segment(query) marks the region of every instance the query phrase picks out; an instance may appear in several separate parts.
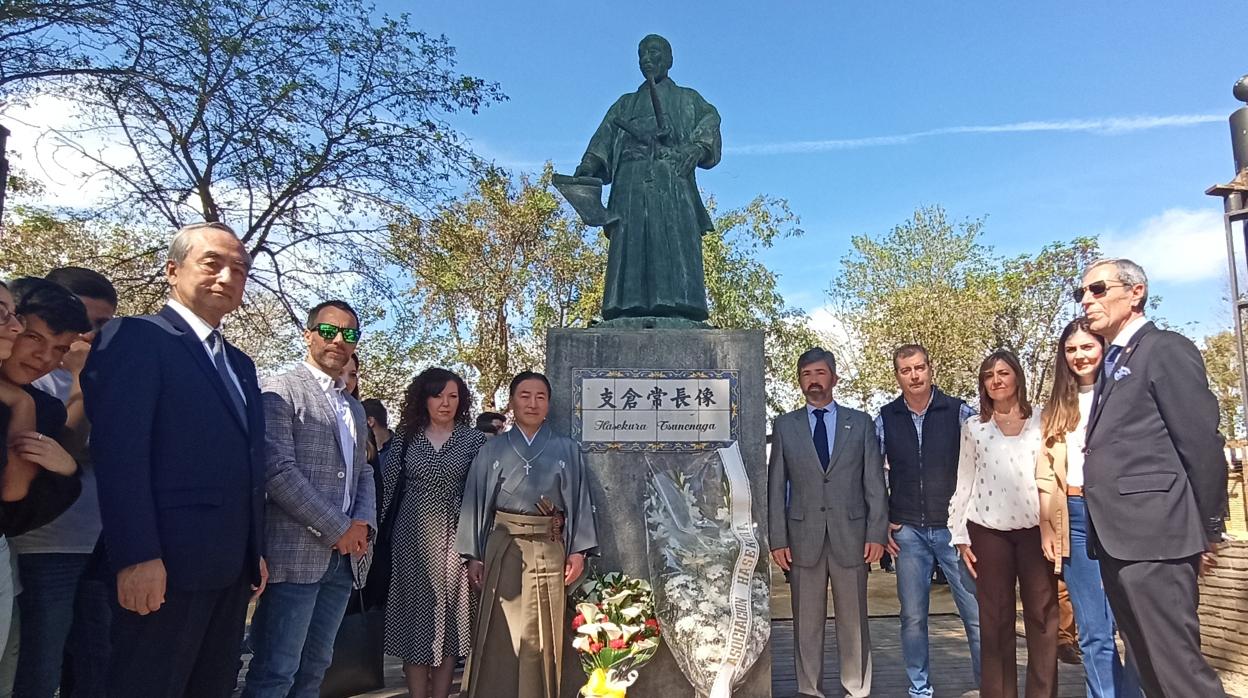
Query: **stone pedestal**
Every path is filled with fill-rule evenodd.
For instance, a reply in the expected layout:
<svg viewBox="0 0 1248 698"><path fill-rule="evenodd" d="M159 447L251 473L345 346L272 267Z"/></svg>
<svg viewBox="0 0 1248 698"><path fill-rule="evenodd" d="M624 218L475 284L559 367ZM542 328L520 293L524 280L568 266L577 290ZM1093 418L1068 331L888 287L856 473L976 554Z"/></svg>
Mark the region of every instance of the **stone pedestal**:
<svg viewBox="0 0 1248 698"><path fill-rule="evenodd" d="M766 499L765 410L763 332L749 330L641 329L556 329L547 333L546 370L554 392L549 420L559 432L573 435L577 392L575 369L628 369L736 371L736 437L750 481L753 517L760 533L760 566L768 565ZM648 471L645 459L688 458L688 453L610 450L587 452L601 557L593 562L600 571L621 571L632 576L649 579L644 512ZM674 698L695 695L665 645L658 655L642 670L640 679L629 691L630 698ZM747 698L771 696L771 661L769 644L734 695ZM569 647L565 656L563 696L572 698L585 679L574 652Z"/></svg>

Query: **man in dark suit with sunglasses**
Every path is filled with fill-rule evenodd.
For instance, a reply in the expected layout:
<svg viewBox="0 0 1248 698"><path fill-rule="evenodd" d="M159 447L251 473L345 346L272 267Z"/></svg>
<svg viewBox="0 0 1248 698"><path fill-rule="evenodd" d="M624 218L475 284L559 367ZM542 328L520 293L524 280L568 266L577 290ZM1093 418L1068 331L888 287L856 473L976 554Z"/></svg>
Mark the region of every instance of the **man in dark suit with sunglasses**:
<svg viewBox="0 0 1248 698"><path fill-rule="evenodd" d="M1144 318L1149 285L1143 269L1129 259L1100 260L1089 266L1075 295L1089 319L1091 330L1107 339L1102 375L1097 384L1086 440L1083 490L1093 530L1092 540L1114 615L1148 696L1225 696L1219 678L1201 654L1197 579L1203 566L1213 565L1216 543L1221 540L1227 476L1217 401L1209 389L1202 355L1192 342L1178 333L1161 330Z"/></svg>
<svg viewBox="0 0 1248 698"><path fill-rule="evenodd" d="M95 465L106 555L117 580L108 693L112 698L153 697L227 698L233 690L248 601L262 591L268 577L264 559L264 414L254 364L248 356L223 340L221 320L240 306L251 261L247 250L229 227L215 222L182 227L171 244L165 270L170 290L168 304L156 315L118 319L107 324L96 341L81 378L87 415L92 426L90 450Z"/></svg>

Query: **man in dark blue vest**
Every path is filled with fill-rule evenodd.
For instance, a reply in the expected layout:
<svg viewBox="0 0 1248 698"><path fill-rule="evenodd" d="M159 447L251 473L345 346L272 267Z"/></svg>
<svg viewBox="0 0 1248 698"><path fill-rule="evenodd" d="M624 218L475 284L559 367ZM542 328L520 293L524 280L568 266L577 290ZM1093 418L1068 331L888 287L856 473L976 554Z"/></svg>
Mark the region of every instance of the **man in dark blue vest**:
<svg viewBox="0 0 1248 698"><path fill-rule="evenodd" d="M977 412L963 401L945 394L932 385L932 366L926 349L922 345L908 344L895 349L893 361L901 396L883 407L875 423L886 460L889 479L889 552L896 556L896 574L901 613L901 643L912 696L933 696L933 688L929 680L928 622L930 589L933 569L938 564L946 576L965 627L977 684L980 672L979 649L979 622L974 583L951 544L951 535L947 525L949 503L957 482L961 424Z"/></svg>

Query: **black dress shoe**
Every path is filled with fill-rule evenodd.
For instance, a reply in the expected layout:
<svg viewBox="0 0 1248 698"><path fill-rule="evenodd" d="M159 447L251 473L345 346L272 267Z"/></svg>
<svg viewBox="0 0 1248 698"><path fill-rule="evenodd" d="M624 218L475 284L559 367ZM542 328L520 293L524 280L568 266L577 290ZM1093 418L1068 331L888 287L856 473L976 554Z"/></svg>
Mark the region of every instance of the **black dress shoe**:
<svg viewBox="0 0 1248 698"><path fill-rule="evenodd" d="M1057 656L1059 661L1067 664L1076 665L1081 664L1081 657L1079 649L1074 645L1064 644L1058 646Z"/></svg>

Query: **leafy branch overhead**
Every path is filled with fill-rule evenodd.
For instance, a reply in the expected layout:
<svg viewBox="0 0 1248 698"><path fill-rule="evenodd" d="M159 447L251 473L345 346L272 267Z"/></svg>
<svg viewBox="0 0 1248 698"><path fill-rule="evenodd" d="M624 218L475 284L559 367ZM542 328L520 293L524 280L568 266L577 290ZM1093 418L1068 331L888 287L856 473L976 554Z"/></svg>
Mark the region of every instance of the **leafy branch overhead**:
<svg viewBox="0 0 1248 698"><path fill-rule="evenodd" d="M107 43L107 50L75 54L62 44L64 66L114 66L51 79L32 60L17 66L15 55L5 59L2 89L20 98L34 88L76 106L79 126L52 134L59 147L75 152L89 165L80 175L108 182L108 196L96 213L120 222L167 229L195 220L221 220L235 227L256 259L252 289L271 295L293 320L318 296L357 288L379 297L390 296L384 230L399 215L430 215L448 196L457 181L481 168L465 139L446 120L451 114L476 111L504 98L497 85L456 71L454 49L445 38L414 30L407 16L374 18L372 8L356 0L334 3L297 0L173 0L161 3L113 2L84 3L79 13L52 17L50 30L25 17L44 4L17 2L17 14L0 15L0 31L71 36L74 31Z"/></svg>

